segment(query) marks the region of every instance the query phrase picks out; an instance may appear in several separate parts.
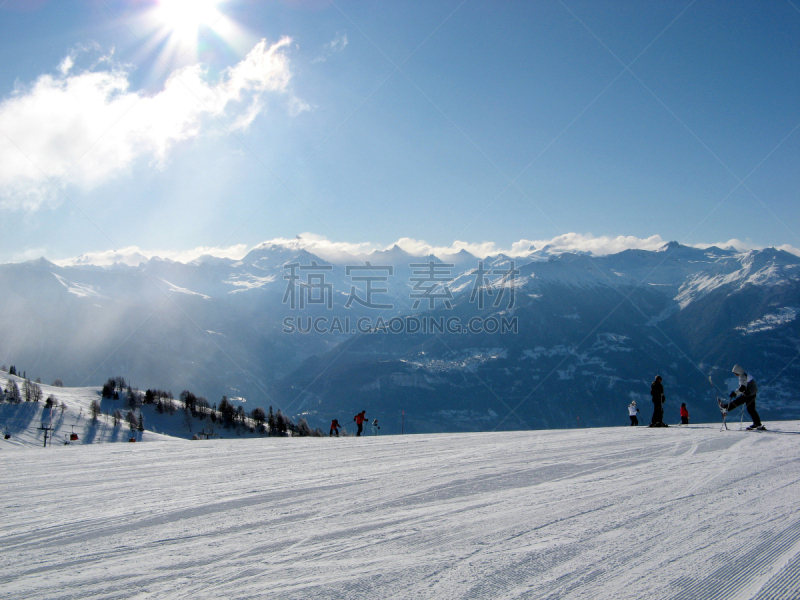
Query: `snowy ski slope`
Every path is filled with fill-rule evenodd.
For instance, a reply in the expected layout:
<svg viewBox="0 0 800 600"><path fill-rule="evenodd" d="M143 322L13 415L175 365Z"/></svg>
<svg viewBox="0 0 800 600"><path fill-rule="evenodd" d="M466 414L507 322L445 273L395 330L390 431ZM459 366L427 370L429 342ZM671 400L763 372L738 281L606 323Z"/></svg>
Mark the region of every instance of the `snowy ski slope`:
<svg viewBox="0 0 800 600"><path fill-rule="evenodd" d="M80 438L70 444L78 445L126 442L133 438L139 441L190 439L201 431L214 431L217 437L261 437L242 429L224 429L221 425L212 423L209 419L202 420L188 416L182 409L182 404L175 402L176 410L173 414L158 414L153 405L139 407L133 412L144 417L145 432L131 431L127 422L118 422L115 427L111 414L118 409L124 417L130 410L124 400L113 400L101 398L101 387L58 387L40 384L42 391L42 402L0 403L0 434L10 434L8 441L0 440L0 449L5 445L44 447L44 433L40 428L43 423L52 428L48 445L59 445L68 440L73 432ZM5 389L9 379L15 380L21 390L23 379L0 371L0 387ZM91 403L96 400L100 402L102 412L95 421L91 414ZM46 408L44 400L51 395L57 400L57 406L52 409Z"/></svg>
<svg viewBox="0 0 800 600"><path fill-rule="evenodd" d="M263 438L35 447L3 445L0 451L0 533L0 598L294 598L499 599L505 598L636 599L797 599L800 593L800 422L768 422L771 432L720 431L718 424L656 429L623 427L602 429L349 438Z"/></svg>

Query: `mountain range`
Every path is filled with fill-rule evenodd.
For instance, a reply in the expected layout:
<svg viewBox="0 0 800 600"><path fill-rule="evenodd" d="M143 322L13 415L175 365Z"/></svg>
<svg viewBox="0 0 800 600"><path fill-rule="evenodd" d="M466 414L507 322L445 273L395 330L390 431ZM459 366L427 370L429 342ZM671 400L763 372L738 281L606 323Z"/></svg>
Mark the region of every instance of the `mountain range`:
<svg viewBox="0 0 800 600"><path fill-rule="evenodd" d="M107 267L79 264L60 266L44 259L0 265L0 361L47 381L58 377L68 386L101 385L108 377L120 375L139 388L188 389L217 403L223 395L246 402L246 409L273 406L325 429L333 417L347 425L357 411L379 419L383 433L499 430L616 425L627 422L627 405L634 399L640 407L640 421L650 421L649 384L657 373L664 377L667 422L677 422L679 404L686 402L692 420L719 419L714 396L726 394L735 384L730 367L739 362L759 383L758 407L762 418L800 418L796 389L799 378L800 257L774 248L745 252L715 247L697 249L672 242L657 251L631 250L604 256L532 250L526 257L492 256L481 259L465 251L449 256L412 256L398 247L366 255L342 256L332 263L295 246L261 243L240 260L206 257L187 263L154 258Z"/></svg>

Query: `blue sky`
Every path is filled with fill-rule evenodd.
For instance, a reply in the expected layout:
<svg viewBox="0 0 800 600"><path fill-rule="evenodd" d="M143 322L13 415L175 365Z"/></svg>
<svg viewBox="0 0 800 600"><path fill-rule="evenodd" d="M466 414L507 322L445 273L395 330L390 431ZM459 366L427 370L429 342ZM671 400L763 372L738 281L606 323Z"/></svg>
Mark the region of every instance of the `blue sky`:
<svg viewBox="0 0 800 600"><path fill-rule="evenodd" d="M182 258L201 251L235 254L263 241L306 234L317 242L369 250L390 245L506 250L569 235L575 248L650 247L671 239L688 244L735 243L743 247L800 247L800 4L793 2L599 2L579 1L500 2L445 0L434 2L208 1L203 15L181 0L0 0L0 262L44 256L50 260L130 248Z"/></svg>

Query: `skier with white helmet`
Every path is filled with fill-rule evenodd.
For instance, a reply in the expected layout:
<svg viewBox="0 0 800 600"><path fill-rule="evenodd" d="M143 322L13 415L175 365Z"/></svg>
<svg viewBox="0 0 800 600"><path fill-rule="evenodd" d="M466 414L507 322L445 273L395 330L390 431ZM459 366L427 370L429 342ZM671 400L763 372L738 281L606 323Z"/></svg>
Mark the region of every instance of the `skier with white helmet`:
<svg viewBox="0 0 800 600"><path fill-rule="evenodd" d="M628 405L629 415L631 422L631 426L638 426L638 414L639 410L636 405L636 401L632 399L632 402Z"/></svg>
<svg viewBox="0 0 800 600"><path fill-rule="evenodd" d="M741 405L745 404L747 410L754 423L746 429L751 430L765 430L765 429L756 410L756 398L758 391L757 385L752 375L747 374L741 366L737 364L733 367L732 372L739 378L739 387L730 394L731 401L727 403L720 402L720 407L728 411Z"/></svg>

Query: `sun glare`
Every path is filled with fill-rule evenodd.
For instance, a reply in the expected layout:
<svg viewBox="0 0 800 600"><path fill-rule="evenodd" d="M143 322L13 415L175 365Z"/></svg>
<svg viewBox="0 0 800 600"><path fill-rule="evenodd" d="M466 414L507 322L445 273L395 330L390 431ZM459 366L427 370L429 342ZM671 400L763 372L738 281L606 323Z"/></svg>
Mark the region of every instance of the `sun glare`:
<svg viewBox="0 0 800 600"><path fill-rule="evenodd" d="M221 0L159 0L157 11L157 17L165 28L182 43L193 43L204 28L213 27L220 17L220 12L216 9Z"/></svg>

